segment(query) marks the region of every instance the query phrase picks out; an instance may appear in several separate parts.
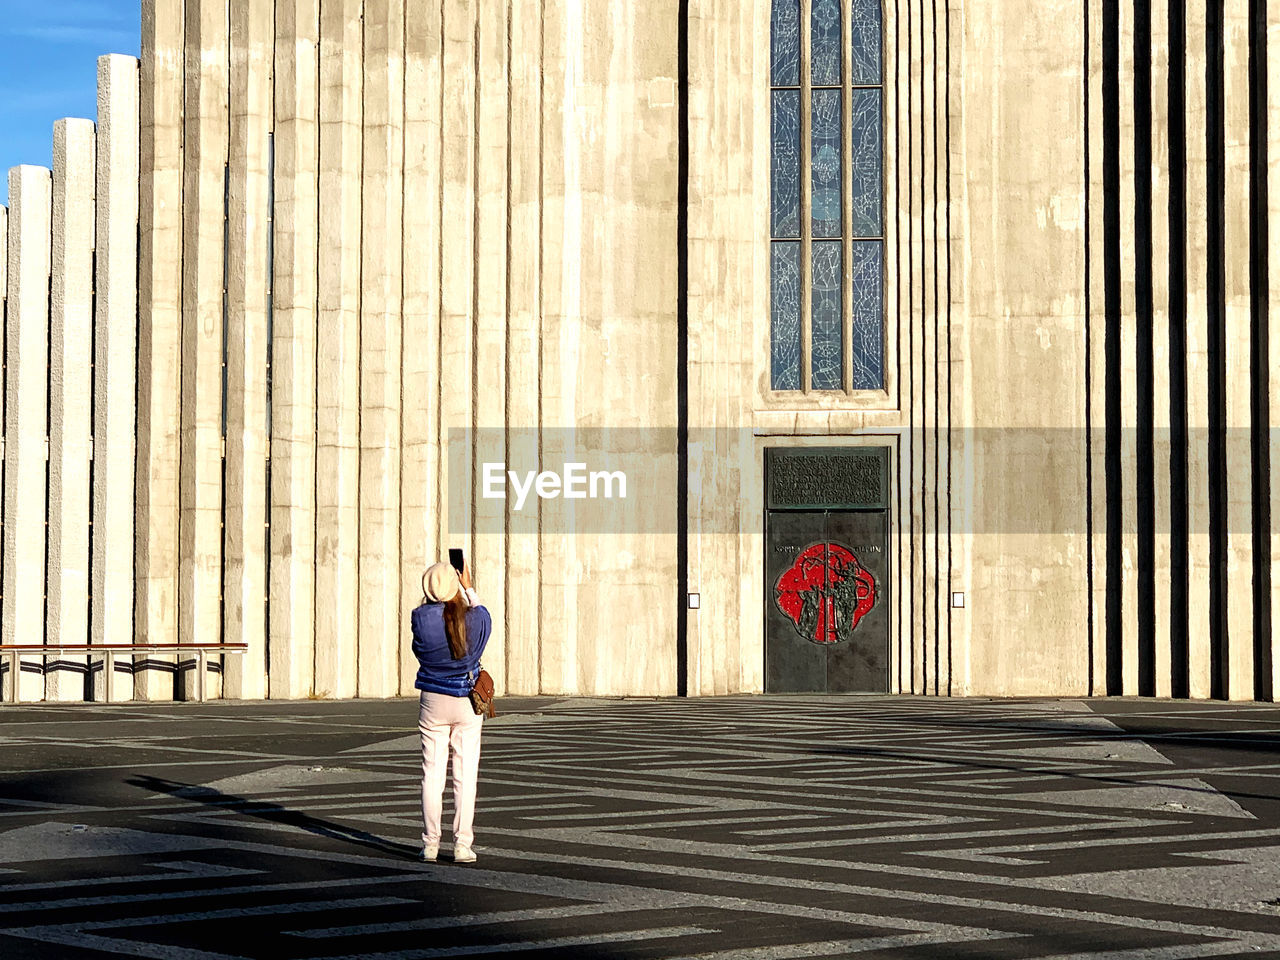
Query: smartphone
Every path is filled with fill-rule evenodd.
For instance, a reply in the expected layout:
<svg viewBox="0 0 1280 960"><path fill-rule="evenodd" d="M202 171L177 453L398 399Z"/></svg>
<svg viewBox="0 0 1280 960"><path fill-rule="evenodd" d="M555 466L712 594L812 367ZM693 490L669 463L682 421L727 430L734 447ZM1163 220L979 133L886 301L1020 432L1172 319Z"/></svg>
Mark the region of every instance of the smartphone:
<svg viewBox="0 0 1280 960"><path fill-rule="evenodd" d="M449 561L451 566L461 575L464 568L464 556L462 548L449 548Z"/></svg>

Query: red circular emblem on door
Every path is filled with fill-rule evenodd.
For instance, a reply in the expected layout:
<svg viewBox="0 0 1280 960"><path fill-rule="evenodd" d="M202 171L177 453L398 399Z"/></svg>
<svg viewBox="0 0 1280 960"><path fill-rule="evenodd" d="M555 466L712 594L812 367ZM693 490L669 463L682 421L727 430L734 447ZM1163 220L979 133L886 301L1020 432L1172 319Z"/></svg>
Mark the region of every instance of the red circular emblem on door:
<svg viewBox="0 0 1280 960"><path fill-rule="evenodd" d="M815 643L832 644L850 639L853 630L876 602L876 584L874 578L860 563L849 548L837 543L817 543L806 547L775 584L775 599L778 607L791 621L801 636Z"/></svg>

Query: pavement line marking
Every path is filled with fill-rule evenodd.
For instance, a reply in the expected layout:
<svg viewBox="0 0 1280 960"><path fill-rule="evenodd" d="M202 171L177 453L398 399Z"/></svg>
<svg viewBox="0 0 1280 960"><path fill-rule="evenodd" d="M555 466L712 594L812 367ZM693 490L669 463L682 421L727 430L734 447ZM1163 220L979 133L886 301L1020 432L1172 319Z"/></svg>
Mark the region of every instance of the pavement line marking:
<svg viewBox="0 0 1280 960"><path fill-rule="evenodd" d="M378 877L366 877L342 879L238 886L215 889L182 891L168 891L150 894L125 894L113 896L70 898L57 901L0 904L0 913L20 913L67 909L80 907L114 905L233 896L249 893L264 893L294 891L303 891L396 883L422 879L421 873L404 873ZM227 843L227 849L245 849L249 846L267 846ZM286 853L286 848L277 848L269 852ZM167 879L181 880L180 876ZM402 869L404 864L395 864Z"/></svg>
<svg viewBox="0 0 1280 960"><path fill-rule="evenodd" d="M154 916L21 928L4 931L8 935L39 941L161 960L245 960L238 956L175 946L97 935L93 931L130 927L273 915L388 906L419 902L403 898L356 898L316 902L297 902L180 914L163 914Z"/></svg>
<svg viewBox="0 0 1280 960"><path fill-rule="evenodd" d="M755 809L776 809L782 806L789 810L842 815L865 812L868 804L877 803L937 809L939 801L908 799L922 794L935 795L947 802L948 809L960 812L980 812L1006 815L1017 812L1072 821L1112 822L1117 818L1111 813L1093 813L1078 809L1061 810L1039 806L1036 801L1026 801L1018 805L994 805L995 798L990 795L938 791L932 792L915 788L890 788L869 785L865 790L877 790L892 796L850 796L848 806L823 806L800 800L792 793L787 793L782 787L795 788L795 782L779 778L763 778L773 790L764 790L749 786L738 787L717 783L714 789L728 791L729 795L705 794L695 797L709 809L718 809L718 801L729 803L750 803ZM557 782L564 780L583 784L593 796L637 800L667 800L673 790L688 788L686 783L669 783L658 780L625 780L650 789L623 790L601 788L598 774L571 775L560 771L544 771L544 785L567 790L568 784ZM508 776L482 776L481 783L521 787L528 784ZM675 774L673 778L700 781L698 786L708 786L703 782L714 778ZM846 782L843 787L850 790L863 790L857 782ZM981 802L959 803L951 801L955 797ZM750 778L753 785L762 778Z"/></svg>
<svg viewBox="0 0 1280 960"><path fill-rule="evenodd" d="M1192 924L1084 910L938 894L817 880L811 878L804 881L807 887L823 891L920 903L933 903L1001 913L1033 914L1106 925L1133 927L1225 939L1234 939L1238 943L1258 943L1280 949L1280 935L1260 934L1203 924ZM504 849L498 852L516 859L537 860L616 869L624 871L657 873L747 885L793 887L797 881L790 877L772 877L703 868L662 864L645 864L602 858L526 852ZM1018 879L985 876L972 882L1018 888L1022 883ZM901 872L900 867L884 864L840 864L846 868ZM880 916L880 924L902 925L899 918ZM916 869L912 874L928 876L935 872ZM797 863L814 863L797 859Z"/></svg>
<svg viewBox="0 0 1280 960"><path fill-rule="evenodd" d="M178 862L156 865L165 867L168 871L130 875L79 878L72 882L76 887L131 884L158 881L170 882L191 879L225 878L237 876L262 875L266 871L242 868L225 867L192 861L187 863L198 869L183 869ZM65 890L69 882L63 881L9 884L0 884L0 893L6 894L44 890Z"/></svg>
<svg viewBox="0 0 1280 960"><path fill-rule="evenodd" d="M648 902L659 908L674 906L708 906L737 911L776 915L781 903L667 890L660 887L604 881L581 881L543 874L514 872L439 863L420 865L420 872L390 877L242 887L237 890L254 892L364 884L370 885L397 880L434 880L441 877L451 885L479 886L540 895L601 902ZM914 920L906 918L809 907L787 903L784 908L792 915L882 928L887 925L904 929L969 939L1001 939L1025 935L1021 933ZM374 857L249 842L229 842L226 847L246 851L363 865L404 867L403 862ZM494 850L523 860L564 860L550 855ZM795 885L792 878L776 878L768 885L789 888ZM913 894L897 893L896 899L913 899ZM862 891L874 888L847 888ZM289 829L273 824L274 829Z"/></svg>
<svg viewBox="0 0 1280 960"><path fill-rule="evenodd" d="M442 958L587 946L607 944L622 941L632 942L702 935L712 935L722 932L717 930L690 926L630 931L621 931L609 934L586 935L535 940L514 941L506 943L445 948L417 948L373 953L369 952L326 957L325 960L426 960L430 958Z"/></svg>
<svg viewBox="0 0 1280 960"><path fill-rule="evenodd" d="M682 956L673 960L800 960L804 958L826 956L846 956L876 950L889 950L943 944L952 945L959 942L950 938L920 933L903 935L840 940L816 941L801 943L725 950Z"/></svg>
<svg viewBox="0 0 1280 960"><path fill-rule="evenodd" d="M486 926L535 920L598 916L602 914L648 911L654 909L650 904L599 901L575 906L535 908L487 913L429 917L402 921L282 931L287 935L310 939L322 939L385 934L389 933L477 926Z"/></svg>
<svg viewBox="0 0 1280 960"><path fill-rule="evenodd" d="M930 834L926 833L898 834L891 838L892 844L919 843L1006 836L1062 833L1061 825L1048 826L966 831ZM759 851L779 851L789 849L802 849L837 844L841 846L886 844L886 838L882 836L870 836L830 839L822 841L802 841L752 844L752 849ZM1137 827L1177 825L1177 823L1165 820L1138 820L1118 817L1115 823L1092 823L1079 832L1105 830L1111 831ZM843 826L821 827L805 827L805 833L831 832L843 829L851 832L865 828L859 824L848 824ZM777 831L744 831L745 835L773 835ZM948 818L956 822L966 822L965 818ZM984 848L988 853L997 848Z"/></svg>
<svg viewBox="0 0 1280 960"><path fill-rule="evenodd" d="M187 948L166 944L152 944L103 936L70 930L18 930L4 931L8 935L41 942L97 951L108 954L133 956L157 960L253 960L238 954L228 954Z"/></svg>
<svg viewBox="0 0 1280 960"><path fill-rule="evenodd" d="M759 913L775 916L782 910L789 916L877 928L895 927L947 939L986 940L1022 937L1023 933L871 914L853 911L712 894L695 893L613 881L574 881L543 875L447 866L442 865L442 871L449 884L502 889L512 892L539 893L578 899L590 898L603 903L622 903L629 906L646 905L649 909L662 910L697 907L718 909L732 912Z"/></svg>
<svg viewBox="0 0 1280 960"><path fill-rule="evenodd" d="M1090 952L1055 955L1035 958L1038 960L1192 960L1224 954L1239 954L1241 950L1241 942L1204 943L1192 945L1174 945L1163 947L1152 947L1115 950L1102 949Z"/></svg>

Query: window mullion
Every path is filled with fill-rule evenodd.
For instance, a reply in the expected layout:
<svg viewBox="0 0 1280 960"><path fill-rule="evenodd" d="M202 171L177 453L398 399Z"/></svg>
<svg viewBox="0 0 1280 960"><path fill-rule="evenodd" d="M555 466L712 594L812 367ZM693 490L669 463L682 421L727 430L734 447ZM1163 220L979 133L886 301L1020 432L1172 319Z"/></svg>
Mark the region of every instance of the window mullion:
<svg viewBox="0 0 1280 960"><path fill-rule="evenodd" d="M852 55L853 5L851 1L842 12L841 27L841 85L842 93L841 148L842 163L841 174L842 262L843 272L841 302L842 348L842 380L846 394L853 393L853 266L852 223L853 173L852 129L853 63Z"/></svg>
<svg viewBox="0 0 1280 960"><path fill-rule="evenodd" d="M800 0L799 78L800 82L800 142L799 159L801 239L800 276L799 288L800 292L801 370L801 388L804 394L811 393L812 293L812 171L812 95L811 68L812 0Z"/></svg>

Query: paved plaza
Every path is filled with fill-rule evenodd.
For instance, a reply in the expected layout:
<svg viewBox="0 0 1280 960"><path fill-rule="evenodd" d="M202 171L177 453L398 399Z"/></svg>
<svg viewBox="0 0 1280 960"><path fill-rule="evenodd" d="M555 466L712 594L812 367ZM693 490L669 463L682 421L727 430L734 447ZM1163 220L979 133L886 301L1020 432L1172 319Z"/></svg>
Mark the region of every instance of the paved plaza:
<svg viewBox="0 0 1280 960"><path fill-rule="evenodd" d="M1008 701L867 697L737 697L695 700L506 699L484 735L475 865L441 863L417 863L419 824L416 701L22 706L0 712L0 958L334 958L376 960L446 957L758 960L810 957L925 958L1167 958L1280 956L1280 711L1270 706L1111 700Z"/></svg>

